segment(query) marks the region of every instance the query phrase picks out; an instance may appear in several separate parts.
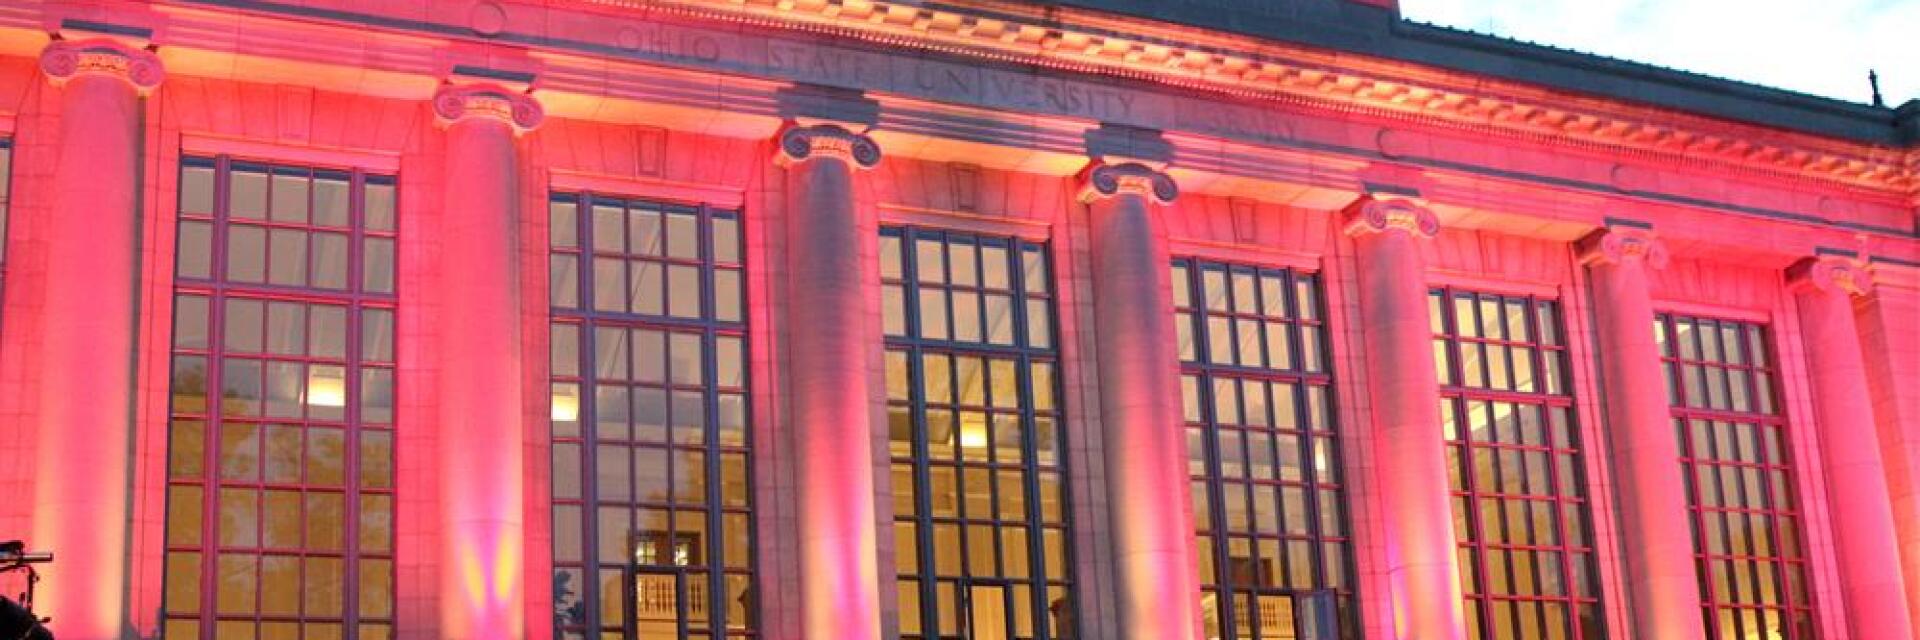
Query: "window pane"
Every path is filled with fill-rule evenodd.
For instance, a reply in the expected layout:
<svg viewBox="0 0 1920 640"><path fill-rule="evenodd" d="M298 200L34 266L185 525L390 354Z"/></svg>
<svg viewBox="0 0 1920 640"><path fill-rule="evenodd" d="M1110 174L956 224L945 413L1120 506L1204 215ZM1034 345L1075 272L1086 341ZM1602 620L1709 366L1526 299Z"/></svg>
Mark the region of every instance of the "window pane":
<svg viewBox="0 0 1920 640"><path fill-rule="evenodd" d="M323 174L317 177L312 184L312 220L315 225L335 227L347 227L350 223L350 185L345 174Z"/></svg>
<svg viewBox="0 0 1920 640"><path fill-rule="evenodd" d="M346 289L348 280L349 246L349 238L346 234L328 233L312 233L311 237L312 245L312 286L327 289Z"/></svg>
<svg viewBox="0 0 1920 640"><path fill-rule="evenodd" d="M264 229L250 226L232 225L228 230L226 278L233 281L248 283L264 282L266 267L266 234Z"/></svg>
<svg viewBox="0 0 1920 640"><path fill-rule="evenodd" d="M232 218L251 219L255 220L264 219L267 208L268 179L264 172L258 167L237 168L229 174L229 186L230 192L229 211Z"/></svg>
<svg viewBox="0 0 1920 640"><path fill-rule="evenodd" d="M275 221L305 223L308 219L308 181L303 172L297 173L284 170L276 170L271 180L271 219Z"/></svg>
<svg viewBox="0 0 1920 640"><path fill-rule="evenodd" d="M549 301L552 306L558 308L575 308L579 305L578 272L578 258L572 255L556 254L550 257L549 268Z"/></svg>
<svg viewBox="0 0 1920 640"><path fill-rule="evenodd" d="M364 218L366 227L371 230L382 231L392 231L395 227L395 190L393 184L369 181L364 188L366 197Z"/></svg>
<svg viewBox="0 0 1920 640"><path fill-rule="evenodd" d="M693 214L674 212L665 216L667 236L667 253L669 257L684 259L699 259L698 220Z"/></svg>
<svg viewBox="0 0 1920 640"><path fill-rule="evenodd" d="M738 222L731 218L715 217L712 221L712 237L713 257L714 261L721 263L740 263L739 249L740 233Z"/></svg>
<svg viewBox="0 0 1920 640"><path fill-rule="evenodd" d="M721 321L733 322L741 320L741 295L740 272L733 270L714 270L714 286L715 318Z"/></svg>
<svg viewBox="0 0 1920 640"><path fill-rule="evenodd" d="M385 238L366 238L364 248L365 262L364 267L363 290L374 293L392 293L394 289L394 254L393 241Z"/></svg>
<svg viewBox="0 0 1920 640"><path fill-rule="evenodd" d="M214 168L210 166L189 166L182 167L179 187L181 200L180 213L187 214L211 215L214 211Z"/></svg>
<svg viewBox="0 0 1920 640"><path fill-rule="evenodd" d="M701 298L700 273L698 268L672 264L668 269L668 277L669 313L675 317L696 318L701 316Z"/></svg>
<svg viewBox="0 0 1920 640"><path fill-rule="evenodd" d="M176 271L179 276L185 278L206 278L210 276L213 255L212 246L212 227L210 223L183 220L179 226L178 250L176 260Z"/></svg>

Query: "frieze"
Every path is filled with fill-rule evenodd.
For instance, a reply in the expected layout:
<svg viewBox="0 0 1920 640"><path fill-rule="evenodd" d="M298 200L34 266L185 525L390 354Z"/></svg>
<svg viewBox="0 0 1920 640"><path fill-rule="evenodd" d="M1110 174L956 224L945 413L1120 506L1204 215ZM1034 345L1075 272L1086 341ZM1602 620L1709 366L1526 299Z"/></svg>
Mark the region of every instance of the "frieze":
<svg viewBox="0 0 1920 640"><path fill-rule="evenodd" d="M1078 73L1095 73L1209 91L1217 95L1199 100L1040 76L1030 86L1001 81L1002 92L991 94L994 70L973 63L952 71L936 61L901 55L846 56L853 50L788 42L770 46L761 69L779 74L804 74L808 82L849 85L999 108L1008 108L1264 142L1285 141L1291 136L1281 114L1262 108L1241 109L1220 103L1219 94L1253 101L1301 100L1342 111L1365 110L1441 124L1571 139L1596 144L1713 160L1795 175L1819 175L1843 182L1906 189L1920 180L1881 150L1858 150L1820 142L1762 143L1685 124L1648 121L1638 114L1577 108L1492 93L1484 87L1430 86L1355 70L1207 45L1188 47L1111 33L1097 35L1036 16L1029 20L977 17L954 5L935 9L895 2L799 4L780 0L594 0L602 4L648 8L650 13L746 24L773 29L811 32L842 40L956 54L977 59ZM1115 107L1121 99L1115 92L1132 96L1131 107ZM965 77L971 70L984 76L978 87Z"/></svg>
<svg viewBox="0 0 1920 640"><path fill-rule="evenodd" d="M1631 106L1573 107L1495 93L1487 87L1424 86L1359 70L1205 44L1211 36L1190 33L1193 44L1112 33L1094 37L1070 24L974 16L964 7L917 8L895 3L797 3L751 0L593 0L631 12L584 15L563 11L534 31L515 32L512 24L497 39L527 46L550 46L696 70L846 87L991 109L1128 125L1271 145L1314 144L1296 139L1291 121L1301 108L1409 119L1424 125L1466 128L1478 133L1539 137L1566 144L1642 150L1681 162L1707 161L1757 170L1907 192L1917 181L1898 153L1821 140L1757 142L1682 114L1641 114ZM398 13L375 8L367 23L433 32L446 25L401 19ZM271 10L274 5L242 1L245 6ZM575 74L576 82L588 82L591 74ZM561 72L548 87L561 89Z"/></svg>
<svg viewBox="0 0 1920 640"><path fill-rule="evenodd" d="M1143 90L1106 81L1084 81L1054 75L1037 69L997 64L983 65L878 51L820 41L789 40L738 29L717 29L689 23L614 18L579 22L555 22L553 39L598 44L601 50L635 61L719 70L878 93L889 93L1005 111L1042 114L1098 122L1111 122L1263 143L1281 143L1293 137L1285 113L1254 105L1221 103L1217 97L1194 97Z"/></svg>

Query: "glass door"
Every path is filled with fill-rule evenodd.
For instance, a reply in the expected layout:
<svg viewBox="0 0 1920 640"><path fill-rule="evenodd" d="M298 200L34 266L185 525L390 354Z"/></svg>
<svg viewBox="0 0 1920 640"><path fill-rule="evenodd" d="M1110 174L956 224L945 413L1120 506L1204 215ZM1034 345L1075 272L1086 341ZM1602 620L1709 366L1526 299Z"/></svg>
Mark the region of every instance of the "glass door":
<svg viewBox="0 0 1920 640"><path fill-rule="evenodd" d="M967 639L972 640L1012 640L1013 635L1007 589L1004 585L975 583L969 587L967 600L968 618Z"/></svg>

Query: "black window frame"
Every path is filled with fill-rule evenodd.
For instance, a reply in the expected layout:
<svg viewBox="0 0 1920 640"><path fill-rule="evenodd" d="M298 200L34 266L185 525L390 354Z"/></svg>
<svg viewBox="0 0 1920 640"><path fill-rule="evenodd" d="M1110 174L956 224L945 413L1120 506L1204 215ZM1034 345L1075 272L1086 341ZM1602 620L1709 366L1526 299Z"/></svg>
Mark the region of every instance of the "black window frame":
<svg viewBox="0 0 1920 640"><path fill-rule="evenodd" d="M1815 640L1823 635L1815 618L1819 608L1811 577L1813 568L1806 537L1808 529L1791 435L1792 425L1785 412L1777 339L1766 323L1694 313L1662 311L1653 320L1680 454L1702 604L1702 616L1708 637L1746 634L1744 615L1735 620L1733 631L1725 628L1720 615L1723 611L1750 612L1764 624L1772 611L1781 613L1781 640ZM1713 568L1717 562L1749 564L1747 590L1761 591L1759 566L1768 566L1775 603L1729 602ZM1723 495L1712 505L1703 504L1701 472L1754 471L1761 496L1746 496L1753 487L1743 481L1732 487L1754 503L1731 504ZM1773 554L1736 553L1731 519L1714 528L1708 514L1723 518L1744 517L1763 519L1765 536L1748 537L1747 545L1764 538ZM1750 450L1763 458L1731 458L1703 455L1702 446L1715 449L1730 445L1738 456ZM1724 330L1734 329L1739 356L1729 360ZM1678 327L1682 324L1693 326L1691 350L1679 342ZM1706 326L1710 326L1716 355L1708 355ZM1715 553L1708 544L1715 541L1728 551ZM1727 491L1727 477L1718 479L1720 494ZM1743 396L1734 395L1735 379L1740 379ZM1717 376L1719 396L1707 387ZM1697 380L1706 399L1691 392Z"/></svg>
<svg viewBox="0 0 1920 640"><path fill-rule="evenodd" d="M1204 490L1203 530L1196 526L1196 541L1214 580L1203 565L1201 592L1217 594L1220 639L1249 640L1271 637L1256 624L1244 635L1236 621L1243 598L1257 604L1262 597L1289 597L1293 603L1295 632L1307 637L1352 640L1362 638L1351 525L1341 453L1344 433L1340 430L1323 276L1309 271L1193 257L1177 257L1171 261L1172 299L1182 388L1183 428L1187 433L1190 485ZM1304 471L1301 480L1284 480L1277 467L1275 479L1257 479L1251 469L1230 482L1250 489L1241 495L1257 497L1254 487L1273 486L1275 499L1286 503L1284 487L1299 487L1305 503L1308 535L1288 534L1284 513L1272 516L1281 522L1277 533L1258 532L1261 515L1249 503L1246 530L1231 530L1225 503L1227 480L1220 446L1223 429L1239 435L1257 433L1271 438L1277 462L1282 438L1297 437L1301 445L1297 454ZM1261 541L1278 540L1283 568L1293 562L1284 546L1290 540L1310 545L1312 589L1253 584L1229 584L1232 538L1247 538L1256 549ZM1244 384L1288 385L1295 389L1291 429L1272 419L1264 425L1235 422L1226 428L1220 420L1217 392L1222 382L1232 382L1237 412L1245 410ZM1258 327L1259 358L1242 352L1241 334L1223 337L1232 354L1213 354L1219 320L1234 334L1243 322ZM1224 307L1215 309L1207 300L1208 274L1220 274ZM1272 314L1262 282L1277 279L1280 283L1279 315ZM1236 276L1250 278L1254 298L1243 308L1236 296ZM1326 441L1327 469L1314 468L1313 442ZM1271 326L1285 326L1285 346L1272 346ZM1312 416L1315 394L1320 397L1321 424L1316 425ZM1328 549L1337 549L1338 571L1329 567ZM1317 627L1331 623L1336 627L1329 636ZM1204 474L1192 474L1194 463L1203 464ZM1339 528L1339 534L1327 534L1329 523ZM1280 411L1268 401L1265 410ZM1326 606L1334 607L1329 621Z"/></svg>
<svg viewBox="0 0 1920 640"><path fill-rule="evenodd" d="M550 234L561 224L555 207L572 207L573 243L564 247L548 241L550 326L576 331L574 375L550 371L551 386L574 385L576 435L552 434L554 445L577 445L579 497L552 499L554 521L567 506L578 509L580 560L562 562L556 525L553 580L554 638L598 638L610 632L633 638L638 633L636 579L642 575L660 575L672 579L679 637L718 640L760 637L758 523L754 486L754 438L746 288L746 224L740 209L667 199L556 189L548 194ZM698 334L700 345L700 382L694 386L666 379L644 385L700 393L704 435L698 448L703 457L704 503L696 507L672 497L657 502L632 495L623 502L603 500L598 478L597 382L601 381L595 335L601 329L658 331L669 344L673 336ZM703 512L702 529L709 537L705 555L687 564L640 564L638 547L643 537L630 523L623 557L615 563L600 557L598 511L609 505L671 513ZM596 204L660 211L663 243L668 215L692 215L697 221L695 258L672 257L670 247L656 256L596 249L593 212ZM595 256L662 265L661 313L603 310L595 306ZM671 296L667 264L699 268L699 312L693 316L674 315L666 299ZM724 445L719 437L721 395L737 395L742 403L740 445ZM731 506L725 502L722 459L735 454L744 460L745 503ZM716 271L731 271L736 277L738 319L717 319ZM616 627L604 623L602 574L617 570L621 577L621 623ZM739 350L739 386L719 386L718 351L721 338L737 341ZM614 443L632 451L664 451L670 468L679 462L676 454L696 450L669 437L657 444L630 438ZM733 566L726 551L727 517L744 518L747 560ZM698 633L688 611L692 576L706 577L706 630ZM746 577L745 628L731 628L728 578ZM735 234L732 262L714 255L715 220L730 220ZM571 305L558 304L561 273L551 258L564 255L574 257ZM575 569L578 580L564 585L559 578L564 569ZM634 385L631 377L607 379L619 384ZM681 539L676 524L668 540Z"/></svg>
<svg viewBox="0 0 1920 640"><path fill-rule="evenodd" d="M179 308L171 320L176 334L169 348L176 378L169 380L168 554L199 553L198 614L172 614L163 593L162 626L176 620L197 626L201 637L217 637L221 624L338 624L342 638L360 638L363 626L384 626L389 638L397 634L397 478L389 474L384 487L366 484L363 437L372 432L387 434L388 473L399 469L397 406L388 405L385 420L369 420L365 415L367 374L385 372L389 404L397 398L397 344L389 344L384 358L370 358L363 343L368 311L386 312L390 330L398 330L398 179L393 173L302 163L237 158L223 155L182 155L177 166L182 185L177 202L185 203L188 170L209 170L210 209L202 213L178 208L176 228L189 224L206 225L208 246L191 248L178 238L172 292L176 302L186 297L206 300L205 345L198 348L178 345ZM229 417L226 410L183 411L178 401L181 357L205 361L203 382L208 399L223 388L229 349L225 344L226 304L233 300L332 306L343 308L344 353L338 357L296 355L265 359L271 349L263 346L250 352L256 362L337 363L344 371L340 418L245 416L240 421L264 427L277 423L298 423L305 437L311 427L338 427L342 434L341 482L336 486L343 497L341 547L336 551L316 550L304 541L313 531L303 524L303 545L273 548L262 540L239 548L255 557L256 575L262 574L259 559L269 557L339 557L341 564L341 616L273 615L262 612L256 579L255 607L251 616L227 615L218 611L217 587L220 552L228 547L220 541L219 495L232 485L265 496L267 491L332 492L335 487L307 479L279 482L267 479L231 481L220 474L222 446L215 441ZM229 232L235 225L316 234L345 232L348 242L343 288L272 283L267 275L257 283L229 278ZM276 220L264 209L258 218L236 218L232 213L232 174L236 171L261 174L270 185L276 176L308 177L307 223ZM346 227L311 222L314 198L311 183L322 178L348 182ZM367 560L386 562L389 598L384 616L364 616L360 580ZM385 496L390 510L384 552L363 550L362 501L369 496ZM197 544L171 541L173 510L184 507L173 489L197 487L201 490ZM176 464L194 464L177 455L185 433L177 428L180 421L201 423L199 477L174 475ZM384 239L393 252L384 291L365 280L368 238ZM367 220L369 185L390 189L387 216L392 228L371 228ZM189 250L207 251L207 275L181 273L177 256ZM318 260L303 246L308 266Z"/></svg>
<svg viewBox="0 0 1920 640"><path fill-rule="evenodd" d="M882 289L898 288L904 333L883 331L888 358L903 355L909 397L889 400L890 408L908 408L913 431L911 457L890 453L890 469L905 464L911 468L915 506L911 515L894 511L893 526L913 525L916 574L900 574L901 581L912 580L917 584L920 621L918 634L905 632L907 611L901 611L903 639L966 637L971 586L1001 587L1011 603L1016 584L1027 586L1034 623L1034 640L1052 640L1058 624L1079 625L1079 599L1075 591L1074 527L1070 492L1058 335L1054 270L1047 243L1018 238L906 225L886 225L879 232L882 242L898 241L900 268L898 278L881 273ZM957 403L929 403L924 394L924 364L926 354L982 358L983 372L993 358L1015 360L1019 415L1023 436L1019 469L1024 479L1022 490L1027 518L1006 520L995 511L990 518L934 516L929 487L933 463L955 470L957 479L968 469L993 469L993 504L999 505L998 472L1008 465L965 461L957 444L955 458L936 461L931 457L926 418L929 405L959 408ZM995 344L984 321L978 342L954 338L952 291L987 291L983 271L976 271L975 285L955 287L949 274L931 285L946 292L946 338L923 338L919 292L924 285L915 246L922 239L941 243L943 269L950 269L952 243L971 244L982 248L979 260L984 264L987 246L1006 249L1013 344ZM957 525L964 545L967 526L986 524L997 534L1007 527L1024 527L1028 534L1027 579L972 576L968 553L961 551L961 575L936 574L933 524ZM1050 366L1050 386L1054 463L1050 470L1037 462L1035 384L1035 364ZM940 634L939 583L955 583L957 636ZM1043 510L1041 474L1056 476L1059 522L1048 523ZM1057 530L1061 539L1060 577L1047 573L1046 530ZM1037 257L1042 288L1030 285L1025 259ZM1066 601L1065 615L1050 611L1049 598L1057 591ZM1033 318L1030 314L1034 303L1044 306L1047 318ZM1077 627L1058 638L1078 638ZM965 503L965 489L956 484L957 493ZM896 502L902 488L893 488Z"/></svg>
<svg viewBox="0 0 1920 640"><path fill-rule="evenodd" d="M1594 535L1592 501L1585 471L1587 453L1573 389L1564 311L1556 298L1443 286L1430 288L1428 310L1439 374L1442 421L1454 431L1446 435L1450 493L1470 634L1491 640L1500 640L1498 611L1507 609L1505 624L1523 637L1551 633L1545 626L1549 608L1558 605L1565 624L1557 636L1569 640L1605 640L1607 632ZM1501 490L1510 469L1496 465L1490 471L1495 486L1486 488L1468 462L1482 455L1538 455L1546 461L1547 492L1537 493L1529 486L1518 493ZM1503 576L1490 574L1489 552L1529 554L1555 553L1560 595L1516 594L1514 585L1529 584L1544 590L1546 572L1520 579L1508 562ZM1521 442L1470 438L1471 411L1478 405L1486 413L1489 433L1498 432L1495 409L1503 403L1519 411L1536 410L1542 431L1536 443L1528 443L1525 434L1511 436ZM1507 523L1495 543L1486 528L1481 507L1486 500L1502 506L1497 517L1510 520L1513 505L1549 504L1552 516L1549 533L1538 532L1536 519L1521 524L1527 538L1553 540L1551 544L1529 544L1511 541L1513 523ZM1468 380L1463 352L1471 347L1480 355L1479 380ZM1521 335L1515 337L1510 313L1515 305L1521 306ZM1488 356L1498 352L1504 374L1496 375ZM1526 362L1529 385L1519 385L1520 362ZM1522 610L1538 607L1531 626L1527 626ZM1462 329L1462 313L1471 314L1472 330ZM1494 583L1508 584L1503 593L1493 593ZM1567 523L1567 510L1572 509L1576 521ZM1499 317L1487 319L1489 304ZM1525 421L1515 417L1515 429ZM1524 351L1525 361L1514 355Z"/></svg>

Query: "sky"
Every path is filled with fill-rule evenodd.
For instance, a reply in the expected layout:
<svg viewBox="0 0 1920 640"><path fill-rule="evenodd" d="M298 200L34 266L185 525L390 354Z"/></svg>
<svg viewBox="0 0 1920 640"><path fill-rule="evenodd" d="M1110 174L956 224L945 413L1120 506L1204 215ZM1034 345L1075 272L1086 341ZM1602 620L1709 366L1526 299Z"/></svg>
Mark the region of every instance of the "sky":
<svg viewBox="0 0 1920 640"><path fill-rule="evenodd" d="M1861 103L1871 102L1868 69L1878 69L1883 97L1890 107L1920 96L1920 0L1400 0L1402 15L1408 19L1496 35Z"/></svg>

